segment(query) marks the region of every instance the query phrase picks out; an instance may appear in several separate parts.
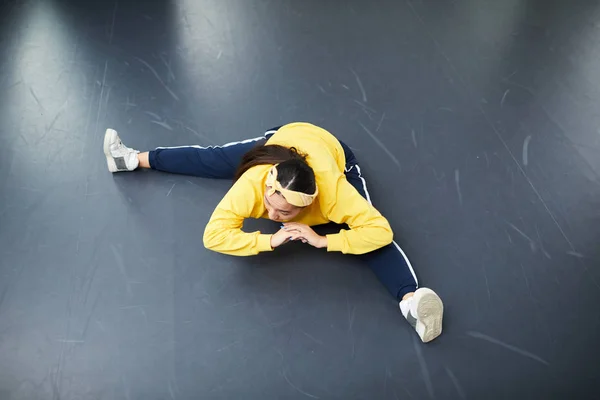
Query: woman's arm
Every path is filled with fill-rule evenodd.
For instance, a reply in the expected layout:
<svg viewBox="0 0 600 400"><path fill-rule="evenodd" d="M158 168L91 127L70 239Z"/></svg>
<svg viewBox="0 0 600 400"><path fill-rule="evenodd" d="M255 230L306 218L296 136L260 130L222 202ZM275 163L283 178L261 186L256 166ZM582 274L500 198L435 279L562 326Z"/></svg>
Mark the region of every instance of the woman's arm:
<svg viewBox="0 0 600 400"><path fill-rule="evenodd" d="M262 202L262 194L257 191L250 181L242 176L232 187L217 206L205 228L203 239L205 247L210 250L234 256L246 256L255 255L261 252L272 251L271 242L271 235L263 234L259 232L246 233L241 230L245 218L254 216L253 209Z"/></svg>
<svg viewBox="0 0 600 400"><path fill-rule="evenodd" d="M336 223L344 223L349 226L350 230L341 230L338 234L327 235L327 251L339 251L346 254L363 254L376 250L389 244L393 241L393 233L388 221L345 179L339 179L337 187L337 194L335 203L329 211L328 219Z"/></svg>

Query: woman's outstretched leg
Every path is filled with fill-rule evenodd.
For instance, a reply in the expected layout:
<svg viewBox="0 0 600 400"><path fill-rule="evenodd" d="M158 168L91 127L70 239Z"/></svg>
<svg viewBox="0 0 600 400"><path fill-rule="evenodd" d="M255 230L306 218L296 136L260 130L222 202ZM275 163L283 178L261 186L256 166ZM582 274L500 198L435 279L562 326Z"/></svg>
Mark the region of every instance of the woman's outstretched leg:
<svg viewBox="0 0 600 400"><path fill-rule="evenodd" d="M132 171L139 168L149 168L170 173L196 176L205 178L222 179L232 179L243 155L250 150L257 144L264 141L278 129L274 128L268 131L262 136L237 142L230 143L220 146L201 147L197 146L160 147L152 151L146 152L140 152L124 145L115 130L109 129L105 132L104 151L107 161L109 172Z"/></svg>
<svg viewBox="0 0 600 400"><path fill-rule="evenodd" d="M360 256L399 303L402 314L418 333L423 342L430 342L442 333L443 303L435 292L427 288L418 288L418 281L408 257L396 242L377 250ZM362 176L360 168L354 155L349 147L342 143L346 158L346 177L349 183L371 204L371 200L366 185L366 181Z"/></svg>

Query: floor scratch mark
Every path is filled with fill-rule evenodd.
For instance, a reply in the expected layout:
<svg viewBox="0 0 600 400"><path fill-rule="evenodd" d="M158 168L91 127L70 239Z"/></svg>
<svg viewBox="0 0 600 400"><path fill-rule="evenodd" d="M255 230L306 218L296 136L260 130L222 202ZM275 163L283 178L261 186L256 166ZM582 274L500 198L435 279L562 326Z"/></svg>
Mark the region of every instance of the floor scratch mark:
<svg viewBox="0 0 600 400"><path fill-rule="evenodd" d="M360 90L362 95L363 102L367 103L367 96L364 88L360 78L356 72L352 69L349 70L354 74L352 75L354 75Z"/></svg>
<svg viewBox="0 0 600 400"><path fill-rule="evenodd" d="M299 331L302 333L310 339L316 343L320 345L324 345L324 343L323 342L319 340L307 333L302 330Z"/></svg>
<svg viewBox="0 0 600 400"><path fill-rule="evenodd" d="M534 241L527 235L517 227L513 224L507 221L505 222L514 230L521 235L521 236L529 241L531 250L535 252L536 250L536 245Z"/></svg>
<svg viewBox="0 0 600 400"><path fill-rule="evenodd" d="M369 129L365 127L362 123L358 122L358 123L363 129L376 143L392 160L401 170L401 165L399 161L397 159L387 148Z"/></svg>
<svg viewBox="0 0 600 400"><path fill-rule="evenodd" d="M308 397L316 399L318 399L320 398L316 396L306 392L302 390L293 384L287 376L285 369L282 369L282 374L284 378L290 386L298 392Z"/></svg>
<svg viewBox="0 0 600 400"><path fill-rule="evenodd" d="M419 344L413 334L413 344L421 370L421 374L426 387L430 398L433 399L435 398L434 390L429 371L425 360L422 354L420 342Z"/></svg>
<svg viewBox="0 0 600 400"><path fill-rule="evenodd" d="M411 134L414 147L417 148L418 146L417 140L416 138L416 134L414 130L415 129L411 129Z"/></svg>
<svg viewBox="0 0 600 400"><path fill-rule="evenodd" d="M165 122L161 121L151 120L150 122L160 126L168 130L173 131L173 129L170 125Z"/></svg>
<svg viewBox="0 0 600 400"><path fill-rule="evenodd" d="M465 400L466 396L464 391L453 372L447 367L445 367L446 371L456 390L460 398L460 399Z"/></svg>
<svg viewBox="0 0 600 400"><path fill-rule="evenodd" d="M536 95L535 91L531 88L508 79L503 79L503 82L505 82L511 85L518 87L522 89L528 93L533 97L536 97Z"/></svg>
<svg viewBox="0 0 600 400"><path fill-rule="evenodd" d="M542 252L546 258L550 259L552 258L548 252L546 250L544 244L543 246L543 241L540 234L538 226L535 223L535 227L537 235L539 240L540 247L542 251Z"/></svg>
<svg viewBox="0 0 600 400"><path fill-rule="evenodd" d="M527 287L530 298L533 300L533 297L530 285L524 267L522 263L519 263L522 271L523 277Z"/></svg>
<svg viewBox="0 0 600 400"><path fill-rule="evenodd" d="M241 342L241 340L237 340L215 351L220 352L227 349L232 347Z"/></svg>
<svg viewBox="0 0 600 400"><path fill-rule="evenodd" d="M536 355L528 351L519 348L515 346L511 345L489 336L479 332L475 331L470 331L466 334L474 338L480 339L499 346L523 356L534 360L545 365L550 365L547 361Z"/></svg>
<svg viewBox="0 0 600 400"><path fill-rule="evenodd" d="M100 115L101 113L102 101L104 94L104 90L106 82L106 78L108 66L108 60L105 60L105 66L103 76L103 80L101 84L101 89L100 96L98 101L98 105L97 118L94 132L97 132L99 124Z"/></svg>
<svg viewBox="0 0 600 400"><path fill-rule="evenodd" d="M353 306L349 316L349 326L348 331L351 332L353 328L353 325L355 317L355 312L356 308L357 307Z"/></svg>
<svg viewBox="0 0 600 400"><path fill-rule="evenodd" d="M364 109L367 110L372 113L377 113L377 111L363 103L364 102L358 101L360 100L353 99L353 101Z"/></svg>
<svg viewBox="0 0 600 400"><path fill-rule="evenodd" d="M507 96L510 91L510 89L507 89L504 93L501 100L500 105L502 107L503 107L505 100Z"/></svg>
<svg viewBox="0 0 600 400"><path fill-rule="evenodd" d="M84 339L86 338L88 327L89 329L89 324L98 304L101 295L101 291L96 297L96 299L93 304L90 313L87 318L82 331L81 338Z"/></svg>
<svg viewBox="0 0 600 400"><path fill-rule="evenodd" d="M115 24L116 19L116 15L118 7L118 1L116 1L115 4L113 12L112 21L111 27L109 40L109 44L112 44L113 37Z"/></svg>
<svg viewBox="0 0 600 400"><path fill-rule="evenodd" d="M373 117L371 113L366 109L365 108L361 108L361 109L367 116L370 120L373 120Z"/></svg>
<svg viewBox="0 0 600 400"><path fill-rule="evenodd" d="M387 384L388 378L390 374L388 367L386 367L386 370L384 374L384 396L387 396Z"/></svg>
<svg viewBox="0 0 600 400"><path fill-rule="evenodd" d="M159 121L163 119L163 118L158 115L158 114L148 111L144 111L144 113L152 117L157 120L159 120Z"/></svg>
<svg viewBox="0 0 600 400"><path fill-rule="evenodd" d="M512 73L507 76L501 79L503 80L507 80L513 77L518 71L519 70L516 70L512 72Z"/></svg>
<svg viewBox="0 0 600 400"><path fill-rule="evenodd" d="M127 101L124 103L121 104L125 106L125 111L129 111L130 106L131 108L139 106L137 104L130 101L129 96L127 96Z"/></svg>
<svg viewBox="0 0 600 400"><path fill-rule="evenodd" d="M51 122L46 128L44 132L40 138L36 141L36 146L46 137L48 133L49 133L53 130L54 126L61 114L63 110L63 107L61 107Z"/></svg>
<svg viewBox="0 0 600 400"><path fill-rule="evenodd" d="M463 204L462 191L461 192L460 181L460 173L459 169L455 169L455 175L454 173L455 179L455 184L457 192L459 203L462 207Z"/></svg>
<svg viewBox="0 0 600 400"><path fill-rule="evenodd" d="M171 381L169 381L168 384L168 388L171 399L174 400L176 399L176 396L175 396Z"/></svg>
<svg viewBox="0 0 600 400"><path fill-rule="evenodd" d="M187 125L182 121L173 119L173 121L177 124L182 128L187 130L191 132L198 137L208 142L209 143L213 143L213 142L210 138L205 135L198 132Z"/></svg>
<svg viewBox="0 0 600 400"><path fill-rule="evenodd" d="M38 105L42 111L43 112L45 112L45 109L39 99L31 86L29 88L31 94Z"/></svg>
<svg viewBox="0 0 600 400"><path fill-rule="evenodd" d="M134 57L136 59L150 70L158 81L173 98L178 101L180 100L178 96L170 89L160 77L156 70L148 63L144 60L138 57Z"/></svg>
<svg viewBox="0 0 600 400"><path fill-rule="evenodd" d="M486 287L488 296L488 298L491 302L491 293L488 280L487 272L485 266L482 266L482 270L483 270Z"/></svg>
<svg viewBox="0 0 600 400"><path fill-rule="evenodd" d="M170 197L169 196L171 193L173 189L176 185L175 182L168 192L166 196L166 197Z"/></svg>
<svg viewBox="0 0 600 400"><path fill-rule="evenodd" d="M567 251L566 254L573 256L577 258L585 258L583 254L575 251Z"/></svg>
<svg viewBox="0 0 600 400"><path fill-rule="evenodd" d="M523 164L526 168L528 164L528 149L529 143L532 137L533 136L529 135L525 138L523 145L522 156Z"/></svg>
<svg viewBox="0 0 600 400"><path fill-rule="evenodd" d="M184 126L184 128L193 133L197 136L206 140L209 142L212 141L209 138L193 129L187 126Z"/></svg>
<svg viewBox="0 0 600 400"><path fill-rule="evenodd" d="M385 117L385 112L383 112L383 113L376 129L376 132L378 132L380 128Z"/></svg>
<svg viewBox="0 0 600 400"><path fill-rule="evenodd" d="M19 80L17 81L12 84L11 84L4 89L6 91L22 83L22 80Z"/></svg>
<svg viewBox="0 0 600 400"><path fill-rule="evenodd" d="M167 61L162 54L159 54L159 56L161 60L166 67L168 72L169 79L172 80L176 80L175 75L172 70L170 60L168 63Z"/></svg>

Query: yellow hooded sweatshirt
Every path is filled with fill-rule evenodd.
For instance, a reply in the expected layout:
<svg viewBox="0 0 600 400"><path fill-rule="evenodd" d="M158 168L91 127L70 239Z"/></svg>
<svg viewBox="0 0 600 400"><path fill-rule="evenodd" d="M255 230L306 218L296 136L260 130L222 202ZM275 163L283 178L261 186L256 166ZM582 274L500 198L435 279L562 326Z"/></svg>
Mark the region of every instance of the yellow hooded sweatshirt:
<svg viewBox="0 0 600 400"><path fill-rule="evenodd" d="M313 203L302 211L293 221L311 226L319 225L331 222L348 225L349 229L342 229L337 234L327 235L329 251L339 251L346 254L365 254L389 244L393 241L393 233L388 222L347 180L344 173L345 163L344 151L337 139L326 130L308 123L292 123L282 127L267 141L266 145L274 144L289 147L295 147L299 151L308 155L307 162L314 171L319 192ZM263 234L259 231L247 233L241 230L245 218L268 218L264 202L265 182L272 165L261 165L250 168L234 184L215 209L205 229L204 236L204 244L207 249L226 254L238 256L248 256L272 250L270 243L272 234Z"/></svg>

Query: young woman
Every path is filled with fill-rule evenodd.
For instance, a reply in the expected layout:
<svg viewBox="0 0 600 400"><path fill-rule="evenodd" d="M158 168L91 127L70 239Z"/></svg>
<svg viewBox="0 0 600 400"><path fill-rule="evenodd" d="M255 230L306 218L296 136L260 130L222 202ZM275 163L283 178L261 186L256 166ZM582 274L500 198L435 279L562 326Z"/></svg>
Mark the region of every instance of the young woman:
<svg viewBox="0 0 600 400"><path fill-rule="evenodd" d="M300 241L310 246L360 256L399 303L402 314L415 329L423 342L429 342L442 333L443 303L437 294L429 288L417 288L417 279L406 255L393 240L393 233L387 220L373 206L357 161L350 148L324 129L308 123L292 123L268 131L261 137L214 147L191 146L162 148L143 153L127 147L121 141L115 130L107 129L104 141L104 151L110 172L132 171L138 168L149 168L166 172L218 179L232 179L234 184L215 209L205 229L203 245L210 250L234 256L248 256L274 250L289 241ZM245 218L267 218L282 225L275 234L241 231ZM310 227L331 223L344 224L337 233L321 236Z"/></svg>

